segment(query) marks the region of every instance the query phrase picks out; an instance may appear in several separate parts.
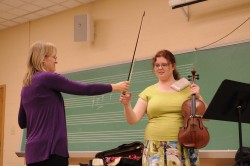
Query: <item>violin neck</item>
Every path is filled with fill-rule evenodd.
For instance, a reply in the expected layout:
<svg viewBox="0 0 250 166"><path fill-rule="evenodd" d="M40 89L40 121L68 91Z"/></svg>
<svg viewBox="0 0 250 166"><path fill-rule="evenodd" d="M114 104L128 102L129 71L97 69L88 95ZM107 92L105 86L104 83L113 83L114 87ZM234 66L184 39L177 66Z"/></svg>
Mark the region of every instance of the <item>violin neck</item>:
<svg viewBox="0 0 250 166"><path fill-rule="evenodd" d="M191 116L195 116L196 114L196 95L194 94L192 94L192 105L191 112Z"/></svg>

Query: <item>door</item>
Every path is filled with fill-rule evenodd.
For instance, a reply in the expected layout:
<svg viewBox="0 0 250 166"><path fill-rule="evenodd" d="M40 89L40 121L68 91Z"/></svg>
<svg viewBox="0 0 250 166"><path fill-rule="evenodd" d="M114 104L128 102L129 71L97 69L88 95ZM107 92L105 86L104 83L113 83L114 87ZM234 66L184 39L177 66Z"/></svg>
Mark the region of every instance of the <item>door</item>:
<svg viewBox="0 0 250 166"><path fill-rule="evenodd" d="M4 137L4 121L5 117L4 119L5 115L4 117L5 113L5 99L6 85L0 85L0 166L3 166L3 153Z"/></svg>

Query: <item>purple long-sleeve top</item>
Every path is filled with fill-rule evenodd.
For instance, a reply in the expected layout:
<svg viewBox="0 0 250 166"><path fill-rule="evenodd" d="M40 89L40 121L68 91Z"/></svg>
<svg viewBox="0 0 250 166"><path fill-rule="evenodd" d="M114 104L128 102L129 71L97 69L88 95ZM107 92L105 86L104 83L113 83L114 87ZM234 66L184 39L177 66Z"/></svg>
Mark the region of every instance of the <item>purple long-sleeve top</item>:
<svg viewBox="0 0 250 166"><path fill-rule="evenodd" d="M70 80L59 74L51 72L41 72L34 75L31 83L28 87L24 87L21 92L21 101L19 110L18 121L20 128L27 128L27 138L25 154L27 164L43 161L49 158L50 154L55 154L64 157L69 157L68 150L67 134L66 123L65 110L63 98L60 92L71 94L80 95L98 95L110 92L113 90L110 84L85 84L73 81Z"/></svg>

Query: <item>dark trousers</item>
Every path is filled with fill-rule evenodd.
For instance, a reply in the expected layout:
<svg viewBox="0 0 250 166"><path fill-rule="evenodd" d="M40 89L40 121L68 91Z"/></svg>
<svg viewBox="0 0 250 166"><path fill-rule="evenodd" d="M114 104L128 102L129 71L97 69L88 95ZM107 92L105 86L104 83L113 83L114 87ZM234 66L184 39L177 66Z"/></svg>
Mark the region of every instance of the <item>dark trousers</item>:
<svg viewBox="0 0 250 166"><path fill-rule="evenodd" d="M63 157L56 155L51 155L47 160L35 163L28 164L27 166L67 166L69 165L68 158Z"/></svg>

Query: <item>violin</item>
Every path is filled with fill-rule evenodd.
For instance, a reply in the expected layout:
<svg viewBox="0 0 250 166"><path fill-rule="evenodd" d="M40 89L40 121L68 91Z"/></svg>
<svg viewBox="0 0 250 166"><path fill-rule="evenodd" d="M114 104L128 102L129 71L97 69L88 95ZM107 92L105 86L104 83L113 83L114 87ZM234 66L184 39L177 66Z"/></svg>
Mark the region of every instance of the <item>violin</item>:
<svg viewBox="0 0 250 166"><path fill-rule="evenodd" d="M180 130L178 136L178 140L181 145L188 148L194 148L199 149L204 147L208 144L210 137L208 130L203 124L202 118L204 113L205 113L206 107L204 102L198 99L196 99L196 95L192 93L192 96L190 100L186 100L182 105L182 114L184 118L184 122L183 126ZM199 79L199 75L196 75L196 71L194 68L191 72L193 76L188 76L189 78L192 77L192 82L195 83L195 79Z"/></svg>

